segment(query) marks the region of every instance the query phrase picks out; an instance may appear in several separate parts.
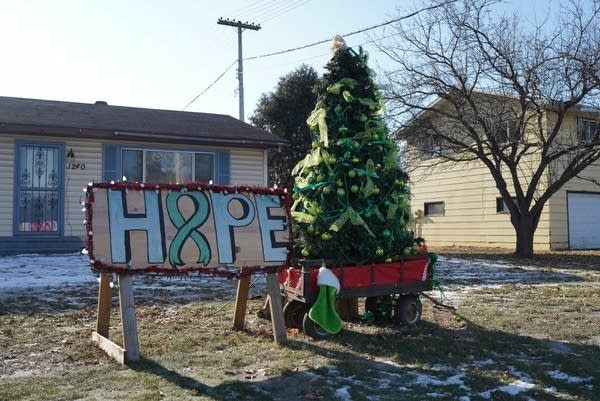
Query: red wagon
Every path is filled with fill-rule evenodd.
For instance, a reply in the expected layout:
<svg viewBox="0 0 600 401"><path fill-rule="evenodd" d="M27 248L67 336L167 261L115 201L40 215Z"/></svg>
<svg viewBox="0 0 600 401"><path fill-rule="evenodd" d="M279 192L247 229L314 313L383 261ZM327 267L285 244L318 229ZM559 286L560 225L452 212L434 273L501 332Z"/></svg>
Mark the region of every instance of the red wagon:
<svg viewBox="0 0 600 401"><path fill-rule="evenodd" d="M421 316L422 307L419 298L420 292L432 290L433 262L432 254L426 253L412 256L406 256L397 261L390 263L377 263L353 266L331 267L331 271L340 281L340 290L336 298L347 299L365 297L365 310L373 310L379 297L390 296L393 302L392 307L394 321L401 324L412 325L416 324ZM280 271L278 276L282 293L286 300L283 311L286 327L303 329L306 334L317 339L328 337L329 333L325 331L308 317L308 311L317 298L319 288L317 284L318 271L322 264L322 260L299 260L297 265Z"/></svg>

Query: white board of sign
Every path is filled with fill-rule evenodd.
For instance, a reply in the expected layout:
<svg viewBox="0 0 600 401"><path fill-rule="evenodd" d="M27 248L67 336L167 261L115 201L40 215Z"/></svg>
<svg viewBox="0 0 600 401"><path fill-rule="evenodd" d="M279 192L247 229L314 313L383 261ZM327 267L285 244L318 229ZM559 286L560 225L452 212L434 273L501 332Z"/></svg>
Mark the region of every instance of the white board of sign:
<svg viewBox="0 0 600 401"><path fill-rule="evenodd" d="M86 194L85 208L86 212L87 248L93 268L98 271L108 272L153 273L173 275L225 266L246 267L284 266L288 260L291 240L288 197L286 192L280 189L222 186L197 183L185 184L135 184L120 182L105 183L91 183L83 189Z"/></svg>

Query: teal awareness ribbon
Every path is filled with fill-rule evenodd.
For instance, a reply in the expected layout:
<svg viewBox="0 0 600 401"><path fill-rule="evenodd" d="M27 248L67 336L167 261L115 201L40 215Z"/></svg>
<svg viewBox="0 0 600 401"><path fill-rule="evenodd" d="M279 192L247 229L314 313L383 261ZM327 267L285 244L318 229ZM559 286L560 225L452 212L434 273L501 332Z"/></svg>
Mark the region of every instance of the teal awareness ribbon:
<svg viewBox="0 0 600 401"><path fill-rule="evenodd" d="M176 267L186 264L181 260L181 254L184 243L190 238L194 241L199 251L199 256L197 262L207 266L211 258L211 250L205 236L197 230L207 219L210 211L209 206L209 202L205 194L201 192L177 192L173 191L168 194L166 198L166 204L169 217L172 223L178 230L171 243L169 249L169 260L170 264ZM191 199L194 205L194 212L187 221L183 216L179 208L179 197L186 196Z"/></svg>

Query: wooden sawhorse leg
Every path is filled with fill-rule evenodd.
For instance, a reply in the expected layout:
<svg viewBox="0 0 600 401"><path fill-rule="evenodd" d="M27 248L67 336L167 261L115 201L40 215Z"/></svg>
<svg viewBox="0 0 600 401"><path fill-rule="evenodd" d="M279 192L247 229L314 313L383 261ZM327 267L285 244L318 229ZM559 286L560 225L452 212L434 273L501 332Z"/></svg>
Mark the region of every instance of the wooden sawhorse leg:
<svg viewBox="0 0 600 401"><path fill-rule="evenodd" d="M274 340L278 345L287 342L287 333L284 319L279 282L276 273L271 272L267 274L267 286L268 302L270 309L270 313L273 330ZM241 276L238 280L233 328L236 329L243 329L244 327L247 304L250 282L250 276Z"/></svg>
<svg viewBox="0 0 600 401"><path fill-rule="evenodd" d="M118 274L119 296L120 312L123 329L123 348L110 340L109 339L109 330L112 299L112 289L110 285L111 278L111 274L104 273L100 275L100 280L98 302L96 331L92 333L92 340L103 350L110 356L122 364L138 361L140 357L135 312L135 304L133 292L133 285L132 276L128 274Z"/></svg>

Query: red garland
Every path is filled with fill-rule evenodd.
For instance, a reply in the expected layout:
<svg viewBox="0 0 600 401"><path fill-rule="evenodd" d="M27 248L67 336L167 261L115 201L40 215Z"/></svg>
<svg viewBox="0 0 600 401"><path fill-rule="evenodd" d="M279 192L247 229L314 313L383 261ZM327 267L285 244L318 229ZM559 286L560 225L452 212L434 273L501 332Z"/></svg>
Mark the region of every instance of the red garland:
<svg viewBox="0 0 600 401"><path fill-rule="evenodd" d="M133 183L112 181L110 182L88 183L83 189L86 195L86 200L82 204L87 217L84 222L86 231L86 249L89 257L92 270L99 273L142 274L154 274L172 276L185 276L194 273L225 277L229 279L237 279L259 273L275 273L291 265L292 259L291 245L288 244L286 265L276 266L245 266L237 273L232 271L214 267L210 268L194 266L183 269L172 269L162 268L157 265L148 266L144 269L126 270L121 267L95 260L93 245L93 216L92 205L94 201L94 188L123 190L154 191L164 189L175 191L209 191L227 194L227 193L250 192L256 194L283 196L288 222L288 229L290 237L290 244L293 244L292 231L289 226L291 222L290 198L286 190L281 188L269 188L253 186L228 186L199 182L194 182L178 184Z"/></svg>

